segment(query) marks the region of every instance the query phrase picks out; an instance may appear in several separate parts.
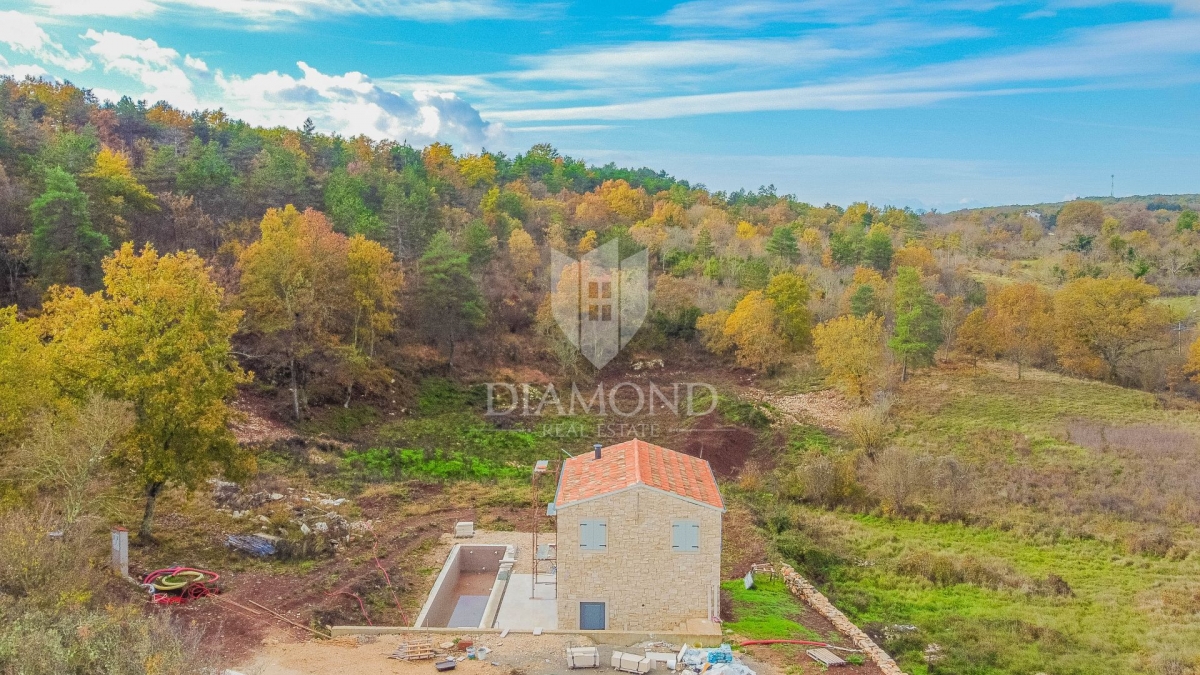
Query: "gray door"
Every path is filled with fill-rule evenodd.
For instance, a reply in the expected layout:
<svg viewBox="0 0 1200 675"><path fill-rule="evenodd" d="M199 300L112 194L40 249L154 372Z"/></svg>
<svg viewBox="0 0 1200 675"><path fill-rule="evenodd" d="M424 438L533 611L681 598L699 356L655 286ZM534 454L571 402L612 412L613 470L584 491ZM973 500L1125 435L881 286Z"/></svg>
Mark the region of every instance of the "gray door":
<svg viewBox="0 0 1200 675"><path fill-rule="evenodd" d="M601 602L580 602L580 630L605 630L605 603Z"/></svg>

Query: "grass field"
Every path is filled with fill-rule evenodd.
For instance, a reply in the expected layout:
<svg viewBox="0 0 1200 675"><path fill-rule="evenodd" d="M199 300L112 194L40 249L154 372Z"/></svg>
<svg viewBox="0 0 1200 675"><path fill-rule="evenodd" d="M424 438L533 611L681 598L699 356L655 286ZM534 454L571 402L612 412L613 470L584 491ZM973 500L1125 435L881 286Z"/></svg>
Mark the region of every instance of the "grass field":
<svg viewBox="0 0 1200 675"><path fill-rule="evenodd" d="M876 509L831 510L809 505L782 507L801 538L786 531L774 535L778 550L817 576L836 605L876 636L909 673L1146 673L1183 674L1200 665L1200 551L1195 504L1200 490L1200 415L1195 409L1167 409L1151 394L1040 371L1026 371L1019 381L1014 368L988 363L977 368L949 367L922 372L901 388L892 408L892 444L929 457L955 456L970 470L973 498L966 519L947 523L932 504L918 503L909 518L889 518ZM765 518L764 531L780 530L778 515ZM806 437L805 429L792 429L790 437ZM767 498L757 508L773 508Z"/></svg>

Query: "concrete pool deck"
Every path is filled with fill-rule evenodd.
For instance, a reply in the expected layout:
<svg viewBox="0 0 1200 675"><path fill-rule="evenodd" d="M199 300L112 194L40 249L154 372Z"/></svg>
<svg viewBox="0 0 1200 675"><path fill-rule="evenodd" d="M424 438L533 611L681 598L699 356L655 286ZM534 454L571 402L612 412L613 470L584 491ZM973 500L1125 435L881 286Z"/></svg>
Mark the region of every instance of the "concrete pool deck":
<svg viewBox="0 0 1200 675"><path fill-rule="evenodd" d="M536 592L531 592L533 578L531 574L513 574L510 578L507 590L501 602L494 627L499 629L528 630L539 628L550 630L557 628L557 601L555 595L555 586L540 582L536 587ZM547 574L541 574L538 581L547 581L551 576Z"/></svg>

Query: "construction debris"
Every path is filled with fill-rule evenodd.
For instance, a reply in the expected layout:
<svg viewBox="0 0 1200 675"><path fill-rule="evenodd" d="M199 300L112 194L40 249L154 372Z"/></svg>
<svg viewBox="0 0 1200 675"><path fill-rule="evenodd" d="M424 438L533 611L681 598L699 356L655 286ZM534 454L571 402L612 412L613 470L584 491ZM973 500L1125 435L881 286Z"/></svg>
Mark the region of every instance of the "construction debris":
<svg viewBox="0 0 1200 675"><path fill-rule="evenodd" d="M652 664L649 658L614 650L611 659L611 666L615 669L620 671L638 674L648 673L652 669Z"/></svg>
<svg viewBox="0 0 1200 675"><path fill-rule="evenodd" d="M434 658L435 654L431 640L419 640L400 644L389 658L393 659L410 661L417 660L422 660Z"/></svg>
<svg viewBox="0 0 1200 675"><path fill-rule="evenodd" d="M226 539L226 545L236 550L258 557L264 557L274 555L277 550L275 544L279 538L270 535L253 534L249 535L228 535Z"/></svg>
<svg viewBox="0 0 1200 675"><path fill-rule="evenodd" d="M594 646L590 647L575 647L567 648L566 652L568 669L585 668L598 668L600 665L600 659L598 649Z"/></svg>
<svg viewBox="0 0 1200 675"><path fill-rule="evenodd" d="M847 662L827 649L825 648L808 649L806 652L809 657L827 667L842 666L847 665Z"/></svg>
<svg viewBox="0 0 1200 675"><path fill-rule="evenodd" d="M755 671L738 662L729 644L723 644L717 648L708 649L700 648L694 648L685 644L676 657L677 665L681 663L686 672L699 673L706 675L755 675Z"/></svg>

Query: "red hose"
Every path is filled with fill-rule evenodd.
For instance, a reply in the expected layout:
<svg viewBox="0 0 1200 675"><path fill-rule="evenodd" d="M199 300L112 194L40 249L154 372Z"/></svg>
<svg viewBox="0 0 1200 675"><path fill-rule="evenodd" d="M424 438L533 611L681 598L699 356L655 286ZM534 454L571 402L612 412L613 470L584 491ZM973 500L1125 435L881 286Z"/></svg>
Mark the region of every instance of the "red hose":
<svg viewBox="0 0 1200 675"><path fill-rule="evenodd" d="M353 598L358 601L362 614L369 625L373 626L373 623L367 614L362 599L356 594L346 591L340 591L336 592L325 593L328 596L345 595Z"/></svg>
<svg viewBox="0 0 1200 675"><path fill-rule="evenodd" d="M811 641L799 640L772 639L770 640L754 640L741 642L741 646L756 645L785 644L795 644L811 646L827 647L830 646L828 643Z"/></svg>

